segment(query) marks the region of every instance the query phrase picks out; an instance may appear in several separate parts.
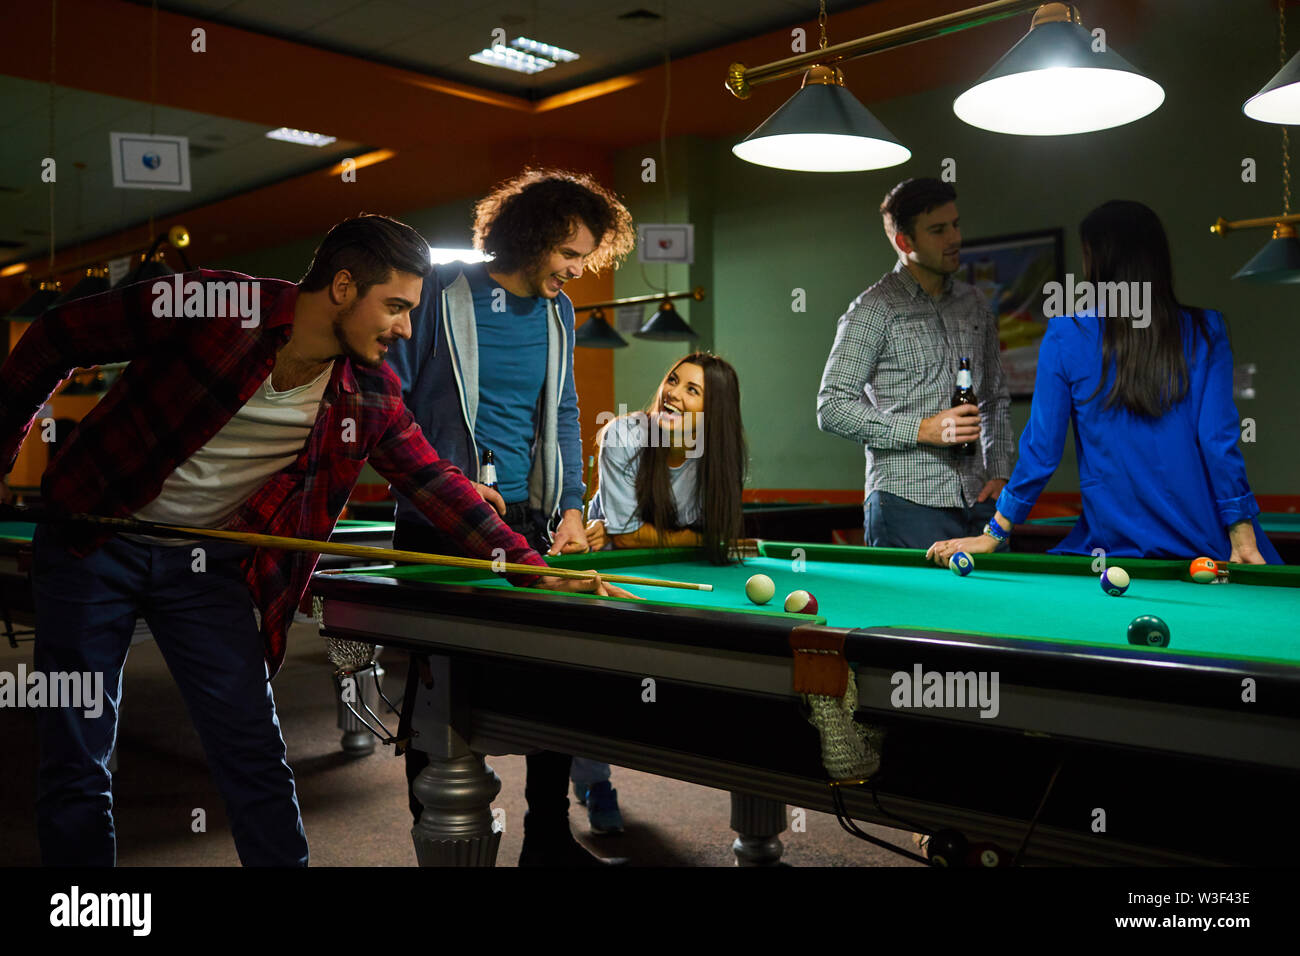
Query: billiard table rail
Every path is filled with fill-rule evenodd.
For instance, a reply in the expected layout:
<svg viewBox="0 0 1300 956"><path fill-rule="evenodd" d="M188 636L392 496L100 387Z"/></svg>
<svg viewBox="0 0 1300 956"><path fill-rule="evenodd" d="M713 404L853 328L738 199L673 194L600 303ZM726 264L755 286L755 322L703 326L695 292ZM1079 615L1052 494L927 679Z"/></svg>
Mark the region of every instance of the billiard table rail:
<svg viewBox="0 0 1300 956"><path fill-rule="evenodd" d="M1108 647L911 628L869 627L847 630L843 651L859 682L858 719L887 729L882 768L869 787L845 792L854 819L931 830L949 826L1015 850L1057 765L1066 768L1022 862L1119 863L1261 863L1275 857L1254 836L1259 820L1287 820L1300 793L1300 669L1266 661L1245 661L1163 649ZM825 619L760 611L724 611L645 604L589 596L337 573L317 576L313 587L324 600L322 634L412 650L449 663L448 724L419 743L435 760L452 758L457 740L477 754L553 749L812 809L834 810L815 735L794 686L790 633L796 627L825 627ZM998 716L984 719L974 708L911 709L892 706L893 677L920 664L924 670L998 673ZM1109 834L1090 833L1088 812L1097 806L1111 810L1114 822ZM1249 676L1258 684L1258 704L1241 702L1241 682ZM647 677L659 688L656 709L639 702ZM1300 852L1300 839L1289 833L1281 838L1290 853Z"/></svg>

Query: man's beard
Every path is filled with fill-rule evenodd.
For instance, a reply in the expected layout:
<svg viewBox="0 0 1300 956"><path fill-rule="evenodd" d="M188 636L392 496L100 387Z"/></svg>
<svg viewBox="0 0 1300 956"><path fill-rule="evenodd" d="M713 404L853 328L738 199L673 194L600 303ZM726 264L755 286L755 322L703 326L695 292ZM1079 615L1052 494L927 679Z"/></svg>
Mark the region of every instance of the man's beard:
<svg viewBox="0 0 1300 956"><path fill-rule="evenodd" d="M379 368L383 362L382 356L375 360L358 353L348 342L343 327L346 320L356 311L359 301L355 299L352 304L337 314L332 322L332 329L341 353L353 363L369 368Z"/></svg>

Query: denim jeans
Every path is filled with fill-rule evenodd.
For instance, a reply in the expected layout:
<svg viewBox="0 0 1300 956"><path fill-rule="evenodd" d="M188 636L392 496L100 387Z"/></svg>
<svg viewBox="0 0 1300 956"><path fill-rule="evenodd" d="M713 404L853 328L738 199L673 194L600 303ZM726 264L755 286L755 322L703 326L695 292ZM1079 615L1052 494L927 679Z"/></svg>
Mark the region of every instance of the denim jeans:
<svg viewBox="0 0 1300 956"><path fill-rule="evenodd" d="M918 504L888 492L874 491L868 497L864 505L864 520L865 542L868 546L879 547L926 549L936 541L979 535L996 512L996 502L992 499L963 508L935 508ZM1007 542L1001 542L997 550L1006 550Z"/></svg>
<svg viewBox="0 0 1300 956"><path fill-rule="evenodd" d="M70 554L55 529L42 525L35 534L33 576L37 621L34 657L36 672L103 673L103 711L90 719L79 706L46 707L36 715L40 750L36 812L43 862L48 865L113 866L117 860L109 762L116 738L123 670L137 615L145 619L181 692L204 749L211 774L225 802L237 850L244 865L305 866L309 857L292 772L288 765L251 598L239 564L249 551L246 545L214 540L201 542L207 567L196 572L193 546L157 546L115 536L83 559Z"/></svg>

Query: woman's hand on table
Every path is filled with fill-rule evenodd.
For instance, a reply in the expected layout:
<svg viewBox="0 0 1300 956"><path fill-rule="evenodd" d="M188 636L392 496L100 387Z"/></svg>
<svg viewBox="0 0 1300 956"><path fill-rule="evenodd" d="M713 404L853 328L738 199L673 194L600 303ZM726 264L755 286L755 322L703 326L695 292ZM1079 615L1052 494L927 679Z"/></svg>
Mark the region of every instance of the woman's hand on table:
<svg viewBox="0 0 1300 956"><path fill-rule="evenodd" d="M979 536L944 540L935 542L926 552L926 559L934 562L937 566L946 567L951 556L958 551L963 551L969 554L988 553L993 553L997 545L997 541L987 534Z"/></svg>
<svg viewBox="0 0 1300 956"><path fill-rule="evenodd" d="M586 523L586 537L592 551L598 551L605 550L610 544L610 539L606 531L605 523L600 520L593 520Z"/></svg>
<svg viewBox="0 0 1300 956"><path fill-rule="evenodd" d="M1231 546L1230 563L1247 564L1266 564L1265 560L1258 549L1252 520L1245 520L1229 526L1228 531Z"/></svg>
<svg viewBox="0 0 1300 956"><path fill-rule="evenodd" d="M607 596L636 599L640 598L613 584L605 581L597 575L593 578L585 579L552 577L548 576L540 577L534 587L548 590L585 593L591 593L597 596Z"/></svg>

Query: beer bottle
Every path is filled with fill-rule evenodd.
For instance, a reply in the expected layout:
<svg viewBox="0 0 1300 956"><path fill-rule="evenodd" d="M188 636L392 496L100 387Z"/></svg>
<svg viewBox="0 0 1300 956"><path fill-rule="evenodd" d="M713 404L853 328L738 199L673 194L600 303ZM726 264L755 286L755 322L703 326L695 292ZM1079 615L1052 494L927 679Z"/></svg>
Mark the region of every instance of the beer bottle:
<svg viewBox="0 0 1300 956"><path fill-rule="evenodd" d="M977 406L977 400L972 385L972 379L969 358L963 357L960 361L960 365L957 377L956 388L953 394L952 407L963 404ZM974 442L966 442L956 447L956 454L963 456L973 456L977 450Z"/></svg>
<svg viewBox="0 0 1300 956"><path fill-rule="evenodd" d="M480 470L480 483L493 490L499 491L494 455L490 449L484 449Z"/></svg>

